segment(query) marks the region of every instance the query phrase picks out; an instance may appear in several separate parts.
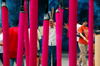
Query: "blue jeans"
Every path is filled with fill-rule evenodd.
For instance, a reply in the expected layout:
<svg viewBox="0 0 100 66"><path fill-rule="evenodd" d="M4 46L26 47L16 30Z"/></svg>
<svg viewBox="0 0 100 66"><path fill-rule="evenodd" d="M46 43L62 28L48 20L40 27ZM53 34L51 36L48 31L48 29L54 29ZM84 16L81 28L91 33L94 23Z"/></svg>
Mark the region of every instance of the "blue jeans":
<svg viewBox="0 0 100 66"><path fill-rule="evenodd" d="M56 51L56 46L49 46L48 59L48 66L51 66L51 53L52 55L53 61L52 59L53 63L53 66L56 66L57 64Z"/></svg>
<svg viewBox="0 0 100 66"><path fill-rule="evenodd" d="M0 53L0 59L3 65L3 53Z"/></svg>
<svg viewBox="0 0 100 66"><path fill-rule="evenodd" d="M16 58L10 58L10 66L14 66L14 62L16 62ZM22 66L24 66L24 60L23 58L23 62Z"/></svg>
<svg viewBox="0 0 100 66"><path fill-rule="evenodd" d="M16 63L16 58L10 58L10 66L14 66L14 60Z"/></svg>

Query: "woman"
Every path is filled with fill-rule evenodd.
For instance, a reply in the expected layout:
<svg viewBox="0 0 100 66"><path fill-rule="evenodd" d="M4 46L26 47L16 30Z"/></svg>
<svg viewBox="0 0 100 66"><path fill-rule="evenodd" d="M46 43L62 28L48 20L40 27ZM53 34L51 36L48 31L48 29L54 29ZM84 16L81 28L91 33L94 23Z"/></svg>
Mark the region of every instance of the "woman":
<svg viewBox="0 0 100 66"><path fill-rule="evenodd" d="M2 27L0 25L0 59L2 62L3 65L3 38Z"/></svg>
<svg viewBox="0 0 100 66"><path fill-rule="evenodd" d="M78 60L78 66L80 66L81 62L83 63L83 66L87 66L87 65L86 61L87 63L86 58L87 51L88 43L88 31L89 33L88 28L86 25L88 24L87 21L84 21L82 25L78 30L78 31L80 35L79 42L78 40L79 44L79 47L81 52L80 56Z"/></svg>

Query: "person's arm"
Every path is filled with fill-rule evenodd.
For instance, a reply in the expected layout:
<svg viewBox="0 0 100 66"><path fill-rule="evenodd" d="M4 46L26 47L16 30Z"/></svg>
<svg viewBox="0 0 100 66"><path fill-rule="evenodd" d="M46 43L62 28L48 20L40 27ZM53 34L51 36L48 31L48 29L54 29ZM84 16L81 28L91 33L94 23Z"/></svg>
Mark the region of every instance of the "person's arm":
<svg viewBox="0 0 100 66"><path fill-rule="evenodd" d="M80 35L84 40L88 42L88 41L82 34L81 32Z"/></svg>
<svg viewBox="0 0 100 66"><path fill-rule="evenodd" d="M83 30L81 26L78 30L78 31L80 35L84 40L88 42L89 41L85 38L86 37L82 35Z"/></svg>
<svg viewBox="0 0 100 66"><path fill-rule="evenodd" d="M0 46L3 46L3 43L0 43Z"/></svg>
<svg viewBox="0 0 100 66"><path fill-rule="evenodd" d="M63 27L68 30L69 30L68 26L66 25Z"/></svg>
<svg viewBox="0 0 100 66"><path fill-rule="evenodd" d="M64 26L65 30L66 29L68 28Z"/></svg>

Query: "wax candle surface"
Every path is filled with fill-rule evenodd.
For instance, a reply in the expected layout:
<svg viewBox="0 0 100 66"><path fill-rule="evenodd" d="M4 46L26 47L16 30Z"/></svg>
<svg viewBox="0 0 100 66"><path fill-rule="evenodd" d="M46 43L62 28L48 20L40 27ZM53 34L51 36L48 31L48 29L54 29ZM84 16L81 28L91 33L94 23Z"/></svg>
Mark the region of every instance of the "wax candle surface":
<svg viewBox="0 0 100 66"><path fill-rule="evenodd" d="M29 66L37 66L37 31L38 25L37 27L38 23L38 0L30 0L30 38L29 51Z"/></svg>
<svg viewBox="0 0 100 66"><path fill-rule="evenodd" d="M44 20L43 23L43 43L42 56L42 66L48 66L48 46L49 34L49 20Z"/></svg>
<svg viewBox="0 0 100 66"><path fill-rule="evenodd" d="M76 37L77 35L76 33L77 29L76 31L77 18L77 2L79 1L75 0L69 0L69 66L77 66L77 44Z"/></svg>
<svg viewBox="0 0 100 66"><path fill-rule="evenodd" d="M2 19L3 33L3 66L9 66L10 64L10 53L9 48L10 50L9 45L9 21L8 14L8 10L6 6L3 6L2 9Z"/></svg>
<svg viewBox="0 0 100 66"><path fill-rule="evenodd" d="M25 27L24 25L24 31L25 43L25 49L26 61L26 66L29 66L29 39L28 26L28 17L27 6L27 2L28 1L24 0L24 4L25 16L25 25L24 23Z"/></svg>
<svg viewBox="0 0 100 66"><path fill-rule="evenodd" d="M24 47L24 27L25 17L25 13L24 12L20 12L19 25L18 40L18 44L17 51L17 66L22 66L23 59L23 55L24 49L23 51Z"/></svg>

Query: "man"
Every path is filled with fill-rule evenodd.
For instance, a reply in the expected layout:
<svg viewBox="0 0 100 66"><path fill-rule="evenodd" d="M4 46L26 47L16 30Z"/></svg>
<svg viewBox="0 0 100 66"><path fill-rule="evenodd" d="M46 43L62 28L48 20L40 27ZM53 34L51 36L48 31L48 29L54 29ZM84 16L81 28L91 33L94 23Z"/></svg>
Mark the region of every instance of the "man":
<svg viewBox="0 0 100 66"><path fill-rule="evenodd" d="M18 27L13 27L9 29L9 33L10 43L10 66L14 66L14 60L16 62L17 55L17 51L18 39Z"/></svg>
<svg viewBox="0 0 100 66"><path fill-rule="evenodd" d="M88 43L88 27L86 25L89 23L85 20L84 20L82 25L78 30L80 37L78 43L79 41L79 47L81 52L80 56L78 60L78 66L80 66L82 60L83 66L87 66L87 65L86 61L87 63L86 58L87 51Z"/></svg>
<svg viewBox="0 0 100 66"><path fill-rule="evenodd" d="M43 25L41 25L38 27L38 31L39 31L41 36L43 36Z"/></svg>
<svg viewBox="0 0 100 66"><path fill-rule="evenodd" d="M17 56L17 52L18 40L18 34L19 28L17 24L17 27L13 27L9 29L9 34L10 46L10 66L14 66L14 60L16 63ZM24 61L23 64L22 66L24 66Z"/></svg>
<svg viewBox="0 0 100 66"><path fill-rule="evenodd" d="M40 50L40 46L39 41L41 39L41 35L38 29L37 30L37 50L39 51ZM29 37L29 42L30 40L30 28L28 29Z"/></svg>
<svg viewBox="0 0 100 66"><path fill-rule="evenodd" d="M50 19L49 24L49 46L48 59L48 66L51 66L51 58L53 59L53 63L52 61L53 65L54 66L56 66L56 28L55 28L53 19ZM51 56L52 54L52 58Z"/></svg>
<svg viewBox="0 0 100 66"><path fill-rule="evenodd" d="M3 65L3 35L2 30L2 26L0 26L0 59Z"/></svg>
<svg viewBox="0 0 100 66"><path fill-rule="evenodd" d="M40 51L42 54L42 45L43 33L43 25L40 25L38 28L39 33L40 31L41 39L39 40L40 46Z"/></svg>
<svg viewBox="0 0 100 66"><path fill-rule="evenodd" d="M78 34L79 34L78 30L82 25L81 26L79 21L77 24L77 52L79 53L80 52L78 44L79 37Z"/></svg>

